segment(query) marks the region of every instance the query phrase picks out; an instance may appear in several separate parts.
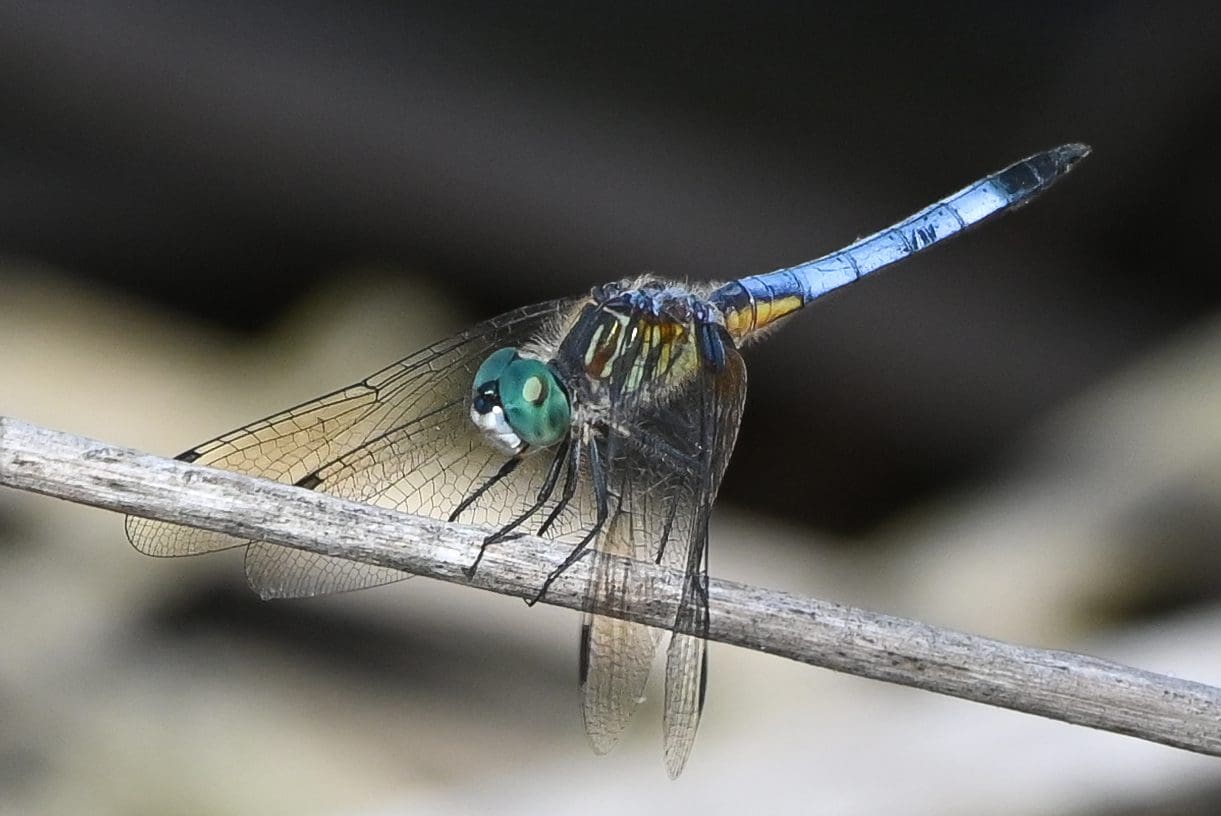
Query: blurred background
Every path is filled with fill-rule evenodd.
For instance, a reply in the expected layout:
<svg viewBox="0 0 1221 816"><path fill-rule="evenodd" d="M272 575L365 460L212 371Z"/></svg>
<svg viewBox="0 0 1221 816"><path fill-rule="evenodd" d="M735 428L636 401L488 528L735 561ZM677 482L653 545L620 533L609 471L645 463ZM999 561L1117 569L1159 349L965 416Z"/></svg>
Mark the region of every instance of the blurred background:
<svg viewBox="0 0 1221 816"><path fill-rule="evenodd" d="M1221 683L1221 285L1214 251L1221 169L1221 14L1213 3L867 4L617 4L600 10L559 3L128 2L0 2L0 413L166 455L341 385L485 316L646 270L685 280L725 279L794 264L847 244L1018 158L1068 140L1092 143L1095 154L1037 204L828 298L747 353L752 383L739 443L713 519L712 573L1030 644L1081 651L1209 683ZM738 812L751 808L836 814L1215 814L1221 806L1221 765L1183 752L713 645L708 705L690 765L676 784L664 776L655 692L614 754L598 759L587 749L576 700L576 615L424 581L313 601L260 603L245 590L239 554L161 561L137 556L115 515L3 490L0 524L0 813L145 813Z"/></svg>

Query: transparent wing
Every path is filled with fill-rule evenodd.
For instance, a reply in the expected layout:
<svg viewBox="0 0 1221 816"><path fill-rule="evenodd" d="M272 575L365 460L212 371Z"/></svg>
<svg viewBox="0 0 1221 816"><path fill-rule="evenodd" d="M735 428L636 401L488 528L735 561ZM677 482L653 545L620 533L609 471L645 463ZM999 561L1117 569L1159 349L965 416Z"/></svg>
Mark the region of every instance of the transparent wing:
<svg viewBox="0 0 1221 816"><path fill-rule="evenodd" d="M493 480L507 458L487 445L472 428L465 397L473 371L464 376L462 396L367 442L309 475L315 489L361 502L415 514L447 519L468 496ZM247 578L263 597L300 597L369 586L365 579L376 576L378 568L258 541L249 545L246 558ZM557 495L543 490L561 452L541 451L522 460L509 477L494 482L459 516L461 521L497 529L524 515L542 519L557 505ZM593 515L588 473L577 474L579 488L549 529L549 537L569 539L588 527ZM396 578L404 574L391 571Z"/></svg>
<svg viewBox="0 0 1221 816"><path fill-rule="evenodd" d="M703 371L688 406L691 412L681 424L694 434L699 465L695 472L679 473L675 490L674 524L667 545L661 555L661 562L686 574L675 627L667 651L663 724L665 764L671 779L681 774L690 753L702 711L706 681L706 640L699 634L682 634L684 630L699 633L707 631L708 619L707 577L708 523L711 508L736 441L747 386L745 363L733 347L726 347L725 367L719 372Z"/></svg>
<svg viewBox="0 0 1221 816"><path fill-rule="evenodd" d="M388 439L421 441L432 455L443 461L470 455L478 441L473 430L460 425L459 418L466 421L464 401L476 369L494 348L531 343L545 326L571 308L572 301L550 301L509 312L428 347L372 375L366 380L231 432L179 455L181 459L321 490L355 500L379 499L394 492L392 483L371 484L377 478L408 479L402 466L365 464L365 479L323 479L342 461L349 462L370 455L397 455L403 447L385 444ZM128 516L126 527L131 544L144 553L160 556L194 555L248 544L246 566L251 585L262 594L281 597L357 589L407 577L400 572L187 527ZM442 505L462 477L447 478L441 471L441 480L431 492L424 484L414 488L417 501L402 508L438 517L449 515ZM435 478L439 471L420 455L410 459ZM447 450L446 442L459 450Z"/></svg>
<svg viewBox="0 0 1221 816"><path fill-rule="evenodd" d="M596 543L589 592L599 606L626 613L653 600L632 574L632 564L610 556L659 561L688 575L679 616L701 630L706 622L706 546L708 513L735 440L745 387L745 367L736 351L726 347L726 364L718 374L707 366L679 390L654 400L645 389L611 400L609 428L606 459L610 489L618 510ZM596 751L610 751L640 701L660 634L657 630L613 617L586 613L583 621L581 647L581 686L585 726ZM693 739L702 702L704 639L677 635L671 638L667 674L666 732L667 764L675 776L681 771ZM628 375L637 368L631 348L620 357L619 372Z"/></svg>
<svg viewBox="0 0 1221 816"><path fill-rule="evenodd" d="M585 613L582 622L580 646L580 680L584 726L595 751L603 755L613 748L642 698L660 635L659 630L615 617ZM630 563L606 556L643 560L651 558L662 531L647 523L649 517L643 506L645 494L629 482L624 485L619 509L595 545L590 591L607 608L627 612L630 605L638 600Z"/></svg>

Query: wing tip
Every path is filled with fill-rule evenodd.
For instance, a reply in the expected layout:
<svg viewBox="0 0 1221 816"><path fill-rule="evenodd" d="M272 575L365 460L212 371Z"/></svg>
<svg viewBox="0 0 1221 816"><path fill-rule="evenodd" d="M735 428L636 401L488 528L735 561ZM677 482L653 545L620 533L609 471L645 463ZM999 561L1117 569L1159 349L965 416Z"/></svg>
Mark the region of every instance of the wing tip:
<svg viewBox="0 0 1221 816"><path fill-rule="evenodd" d="M587 724L586 731L588 741L595 755L602 756L609 754L619 743L619 735L614 735L604 732L597 732L591 731Z"/></svg>
<svg viewBox="0 0 1221 816"><path fill-rule="evenodd" d="M667 752L665 758L665 765L668 777L672 780L677 780L685 768L689 754L689 748L688 751L678 754L672 754Z"/></svg>
<svg viewBox="0 0 1221 816"><path fill-rule="evenodd" d="M132 548L143 555L151 557L173 557L177 553L170 552L163 546L157 546L157 536L149 529L149 525L163 525L167 523L129 514L125 517L124 528L127 539Z"/></svg>

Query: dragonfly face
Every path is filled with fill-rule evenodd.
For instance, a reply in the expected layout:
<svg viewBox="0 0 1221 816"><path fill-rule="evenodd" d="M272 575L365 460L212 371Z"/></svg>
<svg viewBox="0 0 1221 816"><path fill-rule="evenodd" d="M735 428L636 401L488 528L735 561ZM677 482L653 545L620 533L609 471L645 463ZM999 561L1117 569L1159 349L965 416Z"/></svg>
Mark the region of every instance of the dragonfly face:
<svg viewBox="0 0 1221 816"><path fill-rule="evenodd" d="M544 362L520 356L515 348L502 348L490 355L479 368L473 381L470 417L492 447L509 455L517 455L532 447L547 447L557 443L568 433L571 417L571 405L567 394L555 372Z"/></svg>

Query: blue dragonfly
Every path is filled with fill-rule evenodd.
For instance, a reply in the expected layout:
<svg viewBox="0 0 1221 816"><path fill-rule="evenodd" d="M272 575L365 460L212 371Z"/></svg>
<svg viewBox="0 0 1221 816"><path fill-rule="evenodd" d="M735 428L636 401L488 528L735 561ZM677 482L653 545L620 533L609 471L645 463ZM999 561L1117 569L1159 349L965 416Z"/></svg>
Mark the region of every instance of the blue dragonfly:
<svg viewBox="0 0 1221 816"><path fill-rule="evenodd" d="M669 776L678 777L688 760L705 698L709 616L706 573L709 513L735 444L746 391L746 370L739 348L819 297L1035 198L1090 152L1083 144L1067 144L1023 159L958 191L896 224L815 261L718 285L678 283L649 275L594 287L589 294L519 308L431 345L349 386L235 430L180 454L179 459L234 470L405 512L485 526L489 531L470 573L488 548L520 531L568 542L571 553L538 590L537 601L557 576L582 557L592 559L588 594L608 615L585 613L581 624L579 670L584 724L596 752L611 750L639 701L663 632L615 617L649 601L632 581L631 558L669 566L685 575L678 612L670 627L664 690L664 757ZM371 587L410 577L392 569L130 516L125 527L132 545L145 554L179 557L244 546L246 579L263 598L304 597Z"/></svg>

